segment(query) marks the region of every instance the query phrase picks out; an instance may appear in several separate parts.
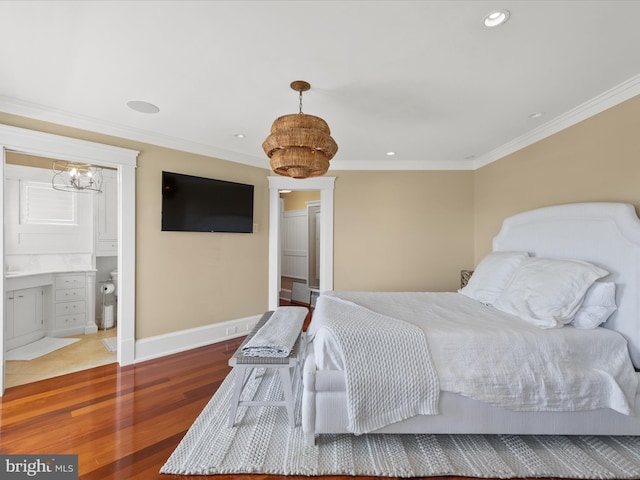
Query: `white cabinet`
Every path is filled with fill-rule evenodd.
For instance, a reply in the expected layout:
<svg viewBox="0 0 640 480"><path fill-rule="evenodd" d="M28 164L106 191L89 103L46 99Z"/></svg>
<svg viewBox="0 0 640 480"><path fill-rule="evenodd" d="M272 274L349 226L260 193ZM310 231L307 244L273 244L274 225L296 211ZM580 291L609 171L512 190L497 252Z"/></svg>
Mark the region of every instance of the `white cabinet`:
<svg viewBox="0 0 640 480"><path fill-rule="evenodd" d="M22 346L44 337L44 287L37 287L6 292L5 313L5 329L6 349L8 350Z"/></svg>
<svg viewBox="0 0 640 480"><path fill-rule="evenodd" d="M74 332L78 327L84 329L86 318L86 305L85 298L86 292L84 275L61 275L55 277L54 300L54 320L53 331L56 336L65 336L71 328Z"/></svg>
<svg viewBox="0 0 640 480"><path fill-rule="evenodd" d="M118 244L118 223L117 172L114 170L103 170L103 176L102 193L96 195L96 203L95 222L96 226L95 237L96 238L95 247L96 256L116 256Z"/></svg>
<svg viewBox="0 0 640 480"><path fill-rule="evenodd" d="M95 322L95 294L92 287L95 283L95 274L89 273L74 273L72 274L58 274L54 275L53 314L53 324L51 328L51 335L58 337L79 334L95 333L97 329Z"/></svg>
<svg viewBox="0 0 640 480"><path fill-rule="evenodd" d="M15 275L6 278L5 283L7 290L5 300L5 327L6 349L12 349L35 341L46 335L56 337L97 333L97 327L95 320L95 271L80 271L76 272L54 272L35 274Z"/></svg>

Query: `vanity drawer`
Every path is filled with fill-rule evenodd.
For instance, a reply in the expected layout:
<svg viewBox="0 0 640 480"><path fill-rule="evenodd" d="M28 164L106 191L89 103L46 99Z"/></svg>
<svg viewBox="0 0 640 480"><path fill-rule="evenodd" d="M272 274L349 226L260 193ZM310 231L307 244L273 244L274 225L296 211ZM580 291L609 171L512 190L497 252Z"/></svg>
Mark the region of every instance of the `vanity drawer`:
<svg viewBox="0 0 640 480"><path fill-rule="evenodd" d="M85 317L84 313L80 314L68 315L57 316L55 319L55 328L62 328L76 326L84 325L85 321Z"/></svg>
<svg viewBox="0 0 640 480"><path fill-rule="evenodd" d="M59 303L55 305L55 316L84 313L85 311L85 301L76 301L74 302Z"/></svg>
<svg viewBox="0 0 640 480"><path fill-rule="evenodd" d="M55 295L55 301L58 302L70 301L79 300L83 300L85 297L85 288L75 288L73 289L68 289L56 290Z"/></svg>
<svg viewBox="0 0 640 480"><path fill-rule="evenodd" d="M85 286L85 275L63 275L61 276L56 276L55 281L55 288L58 289L81 288Z"/></svg>

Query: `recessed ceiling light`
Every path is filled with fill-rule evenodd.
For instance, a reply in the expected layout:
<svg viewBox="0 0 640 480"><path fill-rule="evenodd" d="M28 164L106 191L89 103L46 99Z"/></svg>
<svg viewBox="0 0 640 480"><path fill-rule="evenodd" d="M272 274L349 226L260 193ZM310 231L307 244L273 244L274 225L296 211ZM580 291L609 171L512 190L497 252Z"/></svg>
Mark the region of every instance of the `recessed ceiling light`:
<svg viewBox="0 0 640 480"><path fill-rule="evenodd" d="M394 151L390 151L386 152L387 157L388 156L392 156L396 155L396 152Z"/></svg>
<svg viewBox="0 0 640 480"><path fill-rule="evenodd" d="M499 26L503 24L508 20L510 16L510 12L507 10L496 10L486 15L483 19L483 25L487 28L494 28Z"/></svg>
<svg viewBox="0 0 640 480"><path fill-rule="evenodd" d="M544 112L533 112L528 115L528 118L532 119L536 119L542 117L544 114Z"/></svg>
<svg viewBox="0 0 640 480"><path fill-rule="evenodd" d="M237 133L233 135L235 136L234 137L238 138L239 139L243 139L247 136L245 134L241 133Z"/></svg>
<svg viewBox="0 0 640 480"><path fill-rule="evenodd" d="M138 112L151 114L158 113L160 109L156 105L143 101L130 101L126 103L128 107Z"/></svg>

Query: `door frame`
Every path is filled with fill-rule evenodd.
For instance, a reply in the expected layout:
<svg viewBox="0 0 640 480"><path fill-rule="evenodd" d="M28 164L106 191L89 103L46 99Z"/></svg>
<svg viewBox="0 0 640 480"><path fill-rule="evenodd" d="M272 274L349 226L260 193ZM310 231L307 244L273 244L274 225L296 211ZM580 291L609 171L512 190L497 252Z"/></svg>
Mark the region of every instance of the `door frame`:
<svg viewBox="0 0 640 480"><path fill-rule="evenodd" d="M0 209L4 213L5 152L9 151L61 160L69 160L117 168L118 198L118 271L117 338L117 361L122 366L134 363L135 358L135 180L138 151L6 125L0 125L0 146L2 165L0 172ZM4 322L5 278L3 273L0 277L0 316L2 323L0 330L0 395L4 394L5 382ZM4 225L0 223L0 249L4 261L5 248L4 241Z"/></svg>
<svg viewBox="0 0 640 480"><path fill-rule="evenodd" d="M269 310L274 310L278 307L281 282L280 247L281 241L280 190L311 191L320 190L321 221L320 256L320 292L333 290L333 259L334 189L335 177L317 177L305 179L297 179L281 176L268 176L269 186L269 291L268 296Z"/></svg>

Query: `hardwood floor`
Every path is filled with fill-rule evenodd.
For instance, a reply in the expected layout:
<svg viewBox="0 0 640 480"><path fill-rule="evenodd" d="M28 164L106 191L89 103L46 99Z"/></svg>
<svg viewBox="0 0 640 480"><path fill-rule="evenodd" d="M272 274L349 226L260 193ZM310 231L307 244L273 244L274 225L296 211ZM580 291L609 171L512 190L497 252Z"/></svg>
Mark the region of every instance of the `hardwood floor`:
<svg viewBox="0 0 640 480"><path fill-rule="evenodd" d="M144 479L203 479L212 477L162 475L157 473L230 370L226 362L241 342L240 338L123 368L110 364L79 372L7 389L4 397L0 397L0 454L79 454L79 479L115 479L119 480ZM262 475L217 475L216 480L244 477L248 479L276 479L285 477ZM459 479L463 477L436 477L442 480Z"/></svg>
<svg viewBox="0 0 640 480"><path fill-rule="evenodd" d="M226 362L242 340L236 339L132 366L122 367L112 364L7 389L0 402L1 428L0 438L2 454L79 454L79 476L83 479L139 479L168 478L158 473L161 467L230 370Z"/></svg>
<svg viewBox="0 0 640 480"><path fill-rule="evenodd" d="M116 337L116 328L108 330L100 330L96 333L84 335L74 335L73 338L80 338L78 342L64 348L35 359L27 361L7 361L5 365L5 386L10 387L21 385L94 367L116 362L116 352L108 352L101 340Z"/></svg>

